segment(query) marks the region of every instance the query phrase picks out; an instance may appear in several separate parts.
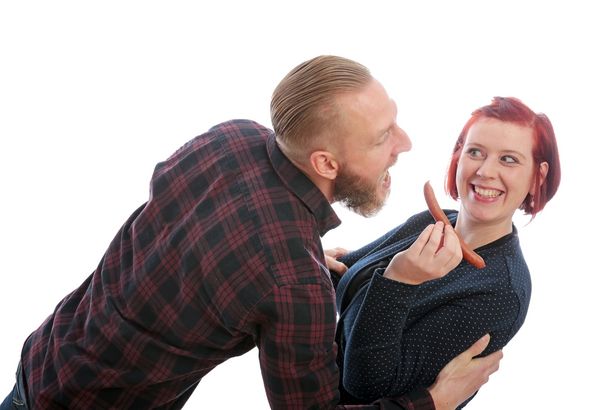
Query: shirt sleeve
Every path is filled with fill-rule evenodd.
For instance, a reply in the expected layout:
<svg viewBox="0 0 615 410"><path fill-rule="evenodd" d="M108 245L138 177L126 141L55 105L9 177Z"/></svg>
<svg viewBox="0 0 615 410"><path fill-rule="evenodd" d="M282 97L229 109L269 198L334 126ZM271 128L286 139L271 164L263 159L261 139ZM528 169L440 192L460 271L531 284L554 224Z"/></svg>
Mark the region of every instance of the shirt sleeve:
<svg viewBox="0 0 615 410"><path fill-rule="evenodd" d="M336 324L336 318L332 292L329 286L322 284L283 286L275 290L270 298L259 305L259 314L263 321L257 334L257 342L262 375L271 409L388 409L435 410L431 395L423 388L402 397L377 400L370 404L360 405L340 405L338 386L339 380L336 358L337 346L333 343Z"/></svg>
<svg viewBox="0 0 615 410"><path fill-rule="evenodd" d="M518 306L504 309L495 297L488 294L469 296L435 307L426 308L422 306L414 307L410 303L418 287L385 279L378 271L373 277L369 287L364 288L365 298L355 298L353 303L361 303L344 351L344 386L352 395L365 400L376 397L399 395L418 386L430 386L440 370L451 360L487 332L492 333L492 340L484 355L499 349L511 338L510 329L518 313ZM485 310L493 313L485 316Z"/></svg>
<svg viewBox="0 0 615 410"><path fill-rule="evenodd" d="M398 240L400 236L400 232L406 224L402 224L373 241L356 250L352 251L337 259L349 268L355 263L366 256L381 249Z"/></svg>
<svg viewBox="0 0 615 410"><path fill-rule="evenodd" d="M349 268L355 263L366 256L386 247L404 240L413 235L418 235L429 223L434 222L427 210L426 211L419 214L411 216L408 220L387 232L380 237L365 245L358 249L354 250L339 258L339 261L343 263Z"/></svg>
<svg viewBox="0 0 615 410"><path fill-rule="evenodd" d="M435 405L429 392L425 389L419 388L403 396L395 398L387 398L376 401L368 405L340 405L335 408L337 409L354 410L364 409L383 410L397 410L401 409L410 410L436 410Z"/></svg>
<svg viewBox="0 0 615 410"><path fill-rule="evenodd" d="M257 338L261 370L267 394L271 407L275 409L301 409L331 407L338 401L337 383L338 379L335 344L333 344L336 318L331 290L324 284L284 285L274 289L270 298L260 304L260 315L263 319Z"/></svg>

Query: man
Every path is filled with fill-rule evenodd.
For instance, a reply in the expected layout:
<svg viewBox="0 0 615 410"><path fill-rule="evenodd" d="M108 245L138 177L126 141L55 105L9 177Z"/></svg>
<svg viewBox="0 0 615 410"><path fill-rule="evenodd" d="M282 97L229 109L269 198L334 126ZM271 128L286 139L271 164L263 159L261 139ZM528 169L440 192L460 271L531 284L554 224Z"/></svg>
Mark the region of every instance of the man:
<svg viewBox="0 0 615 410"><path fill-rule="evenodd" d="M396 123L396 107L383 88L361 64L338 57L321 55L298 66L283 79L274 92L271 105L273 131L248 120L236 120L221 124L182 146L168 160L157 165L152 178L149 200L134 212L114 238L98 266L85 282L61 301L51 316L25 340L14 391L0 408L95 408L181 409L203 376L223 361L258 346L262 374L271 407L283 409L332 408L338 404L338 371L336 366L334 289L319 238L340 222L329 204L338 200L365 216L380 210L392 184L388 171L400 153L411 149L410 139ZM501 355L471 361L486 345L484 339L445 367L434 386L399 398L385 399L374 405L414 409L452 408L473 393L497 367ZM417 252L416 247L399 254L386 276L394 280L419 282L441 276L460 262L461 255L455 234L437 225L424 234L431 246L444 237L444 247L437 252Z"/></svg>

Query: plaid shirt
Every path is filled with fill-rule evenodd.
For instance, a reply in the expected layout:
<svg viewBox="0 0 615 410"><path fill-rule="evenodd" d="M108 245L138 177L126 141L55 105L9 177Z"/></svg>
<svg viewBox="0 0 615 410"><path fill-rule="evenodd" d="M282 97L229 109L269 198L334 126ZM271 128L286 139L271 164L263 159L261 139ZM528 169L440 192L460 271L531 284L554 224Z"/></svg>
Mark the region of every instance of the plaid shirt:
<svg viewBox="0 0 615 410"><path fill-rule="evenodd" d="M154 169L149 201L135 211L117 233L95 271L82 284L59 303L54 312L25 342L21 358L30 408L119 409L181 409L203 376L223 361L259 346L261 367L270 406L283 409L333 408L339 398L334 336L336 321L333 284L325 265L320 237L340 222L324 195L280 152L271 130L246 120L236 120L219 125L189 142ZM433 409L430 396L423 390L415 399L384 400L371 408Z"/></svg>

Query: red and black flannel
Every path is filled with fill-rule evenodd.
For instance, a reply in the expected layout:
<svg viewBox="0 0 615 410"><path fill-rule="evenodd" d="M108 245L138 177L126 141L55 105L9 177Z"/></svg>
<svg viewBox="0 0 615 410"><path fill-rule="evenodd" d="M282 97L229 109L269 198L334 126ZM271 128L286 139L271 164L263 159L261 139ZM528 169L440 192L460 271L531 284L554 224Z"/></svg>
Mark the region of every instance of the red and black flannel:
<svg viewBox="0 0 615 410"><path fill-rule="evenodd" d="M184 145L167 160L156 166L151 183L149 200L132 214L113 239L95 271L83 283L60 302L53 313L25 342L21 358L30 408L119 409L180 409L204 375L222 362L258 346L263 377L270 405L278 409L334 408L339 396L334 337L336 318L333 286L325 265L320 237L340 222L324 195L279 151L272 131L248 120L235 120L219 125ZM431 399L422 391L424 405L414 407L411 402L384 400L374 408L396 403L407 409L432 408Z"/></svg>

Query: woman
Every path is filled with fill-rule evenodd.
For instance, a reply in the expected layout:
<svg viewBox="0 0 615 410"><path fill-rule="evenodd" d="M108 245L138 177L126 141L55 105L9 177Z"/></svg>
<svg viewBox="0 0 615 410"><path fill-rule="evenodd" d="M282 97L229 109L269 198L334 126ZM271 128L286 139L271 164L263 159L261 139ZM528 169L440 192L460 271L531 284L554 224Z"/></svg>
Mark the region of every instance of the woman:
<svg viewBox="0 0 615 410"><path fill-rule="evenodd" d="M502 349L517 332L523 323L528 309L531 291L530 275L521 250L516 228L511 220L517 208L534 218L557 191L560 179L560 169L557 145L551 123L544 114L536 114L518 99L495 97L492 103L473 112L457 140L447 174L446 188L448 195L461 202L459 211L445 211L457 233L486 261L486 267L480 270L463 260L457 267L441 278L414 285L397 282L381 276L394 254L412 245L422 231L435 221L427 211L413 216L403 224L372 243L339 259L350 269L342 276L337 291L337 302L340 319L338 326L339 359L343 397L346 402L368 402L380 397L400 395L418 386L429 386L446 363L486 333L490 334L491 340L485 354Z"/></svg>

